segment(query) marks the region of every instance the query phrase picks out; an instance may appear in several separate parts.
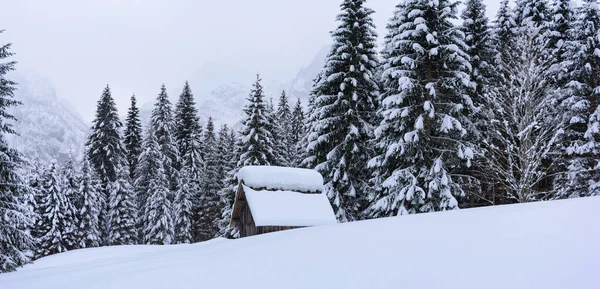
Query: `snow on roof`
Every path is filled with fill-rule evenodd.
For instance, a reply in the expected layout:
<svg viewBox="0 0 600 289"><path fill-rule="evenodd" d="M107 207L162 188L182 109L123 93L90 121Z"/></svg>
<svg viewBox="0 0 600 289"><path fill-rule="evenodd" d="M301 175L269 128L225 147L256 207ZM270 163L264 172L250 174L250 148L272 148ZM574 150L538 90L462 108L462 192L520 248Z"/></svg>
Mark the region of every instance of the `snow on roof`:
<svg viewBox="0 0 600 289"><path fill-rule="evenodd" d="M323 177L317 172L313 170L296 168L272 166L247 166L240 169L237 175L238 181L242 181L243 179L245 185L256 189L260 189L264 188L268 190L284 190L306 192L313 192L322 191L323 187Z"/></svg>
<svg viewBox="0 0 600 289"><path fill-rule="evenodd" d="M326 195L322 193L312 194L307 194L289 191L258 191L243 185L244 192L256 226L311 226L333 224L337 223L333 210Z"/></svg>

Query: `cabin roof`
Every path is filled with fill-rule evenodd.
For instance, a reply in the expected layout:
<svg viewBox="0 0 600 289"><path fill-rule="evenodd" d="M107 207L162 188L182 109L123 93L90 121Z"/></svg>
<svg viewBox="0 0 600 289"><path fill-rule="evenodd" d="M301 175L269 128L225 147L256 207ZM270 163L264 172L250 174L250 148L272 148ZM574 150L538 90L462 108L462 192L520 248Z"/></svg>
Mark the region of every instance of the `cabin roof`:
<svg viewBox="0 0 600 289"><path fill-rule="evenodd" d="M322 193L312 194L307 194L290 191L281 191L255 190L242 184L242 188L256 226L292 226L296 227L311 226L333 224L337 222L332 208L326 195Z"/></svg>
<svg viewBox="0 0 600 289"><path fill-rule="evenodd" d="M276 190L302 192L323 192L323 177L317 171L306 169L271 166L247 166L240 169L237 174L238 182L243 182L248 187L256 189Z"/></svg>

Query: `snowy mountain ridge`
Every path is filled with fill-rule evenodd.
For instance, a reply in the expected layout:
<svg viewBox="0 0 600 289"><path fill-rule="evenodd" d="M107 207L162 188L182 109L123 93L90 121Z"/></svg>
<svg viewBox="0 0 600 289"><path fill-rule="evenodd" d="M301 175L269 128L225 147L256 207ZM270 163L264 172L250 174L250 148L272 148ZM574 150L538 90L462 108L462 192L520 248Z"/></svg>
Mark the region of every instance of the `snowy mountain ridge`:
<svg viewBox="0 0 600 289"><path fill-rule="evenodd" d="M78 159L81 157L90 125L74 110L68 101L58 98L53 84L48 78L29 71L25 73L19 71L10 75L10 79L18 83L15 92L15 99L21 101L22 105L10 108L8 112L13 114L18 121L13 123L15 129L19 135L8 135L8 143L23 153L27 159L37 155L43 161L48 162L55 159L60 162L66 160L71 150L74 157Z"/></svg>
<svg viewBox="0 0 600 289"><path fill-rule="evenodd" d="M214 79L204 77L209 73L203 71L193 76L189 82L194 93L200 118L203 122L207 121L208 117L212 117L217 127L224 124L238 128L243 117L243 108L250 92L252 83L254 79L249 79L248 83L233 82L219 85L217 80L213 80L216 85L212 90L206 83ZM292 80L284 82L271 78L264 77L262 83L267 100L271 98L276 106L278 99L284 89L292 106L300 99L303 105L307 105L314 78L315 78L323 66L325 58L329 50L329 46L325 46L317 53L312 61L306 66L300 70ZM140 109L141 119L143 124L147 124L150 118L151 112L153 107L151 103L145 103ZM175 89L171 88L169 94L172 103L176 104L178 97L181 92L179 88Z"/></svg>

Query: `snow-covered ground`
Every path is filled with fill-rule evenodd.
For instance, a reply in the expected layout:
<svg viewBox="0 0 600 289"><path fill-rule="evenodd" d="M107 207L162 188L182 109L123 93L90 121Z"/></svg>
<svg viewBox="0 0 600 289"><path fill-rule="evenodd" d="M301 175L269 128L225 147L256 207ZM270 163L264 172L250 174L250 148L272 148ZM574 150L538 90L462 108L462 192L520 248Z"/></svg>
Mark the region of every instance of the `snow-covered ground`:
<svg viewBox="0 0 600 289"><path fill-rule="evenodd" d="M126 289L175 288L242 288L246 289L323 288L331 289L402 288L452 288L471 289L492 288L529 289L600 288L600 197L497 207L407 216L293 230L236 240L219 239L199 244L167 246L129 246L100 248L74 251L44 258L14 273L0 274L0 289L64 289L121 288Z"/></svg>

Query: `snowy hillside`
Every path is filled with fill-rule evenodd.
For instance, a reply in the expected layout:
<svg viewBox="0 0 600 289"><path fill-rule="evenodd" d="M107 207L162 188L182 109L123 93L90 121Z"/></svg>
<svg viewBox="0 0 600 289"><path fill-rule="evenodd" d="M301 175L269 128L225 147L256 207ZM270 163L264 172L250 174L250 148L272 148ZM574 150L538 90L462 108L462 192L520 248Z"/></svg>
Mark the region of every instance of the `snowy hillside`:
<svg viewBox="0 0 600 289"><path fill-rule="evenodd" d="M65 101L58 98L54 87L49 79L31 72L21 73L17 72L11 75L11 79L18 83L15 93L15 99L19 100L24 104L11 108L10 112L19 120L15 125L15 130L21 135L17 136L9 136L9 141L12 146L18 149L28 157L36 154L43 160L48 161L54 159L65 160L71 148L75 156L79 157L83 150L89 126L73 108Z"/></svg>
<svg viewBox="0 0 600 289"><path fill-rule="evenodd" d="M600 198L585 198L560 201L495 207L408 216L293 230L236 240L220 239L192 245L107 247L74 251L44 258L14 273L0 274L0 289L36 289L125 288L129 289L174 288L255 288L268 289L299 288L355 289L374 288L454 288L469 289L492 288L531 289L598 288L600 261L600 227L596 225L600 215Z"/></svg>

